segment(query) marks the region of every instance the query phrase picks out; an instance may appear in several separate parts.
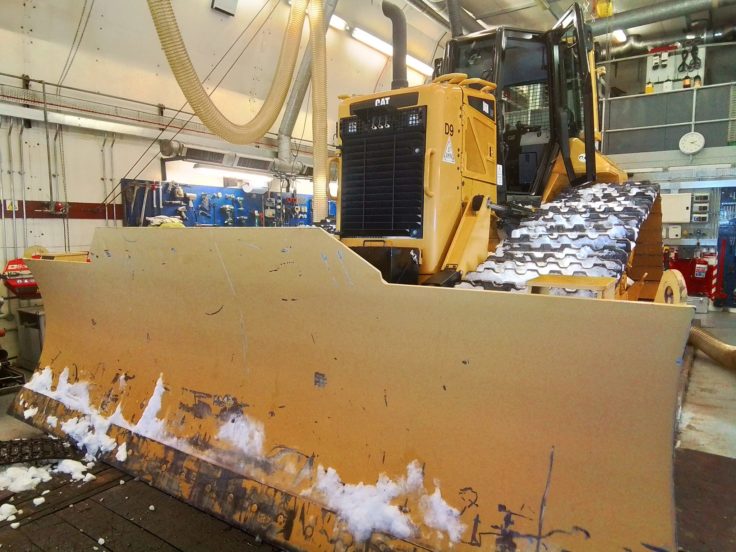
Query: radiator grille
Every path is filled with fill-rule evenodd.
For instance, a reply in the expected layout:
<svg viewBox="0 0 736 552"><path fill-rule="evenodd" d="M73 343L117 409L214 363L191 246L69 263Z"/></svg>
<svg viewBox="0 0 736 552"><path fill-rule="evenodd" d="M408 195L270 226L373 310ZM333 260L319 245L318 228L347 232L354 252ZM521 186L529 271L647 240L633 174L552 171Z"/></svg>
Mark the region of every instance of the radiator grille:
<svg viewBox="0 0 736 552"><path fill-rule="evenodd" d="M224 153L210 151L187 147L185 157L187 160L196 161L200 161L219 164L223 162L225 157Z"/></svg>
<svg viewBox="0 0 736 552"><path fill-rule="evenodd" d="M340 121L340 131L342 143L341 216L341 237L405 237L420 238L422 234L424 159L426 135L426 107L421 106L397 110L371 110Z"/></svg>
<svg viewBox="0 0 736 552"><path fill-rule="evenodd" d="M248 168L261 170L268 171L271 167L271 161L245 157L238 157L237 162L237 166L243 168Z"/></svg>

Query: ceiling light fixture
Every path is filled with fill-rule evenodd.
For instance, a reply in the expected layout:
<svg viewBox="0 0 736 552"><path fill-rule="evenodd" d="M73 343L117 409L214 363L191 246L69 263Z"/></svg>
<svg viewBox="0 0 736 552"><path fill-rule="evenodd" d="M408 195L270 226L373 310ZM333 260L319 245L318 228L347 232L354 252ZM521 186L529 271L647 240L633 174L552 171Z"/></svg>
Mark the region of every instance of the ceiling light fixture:
<svg viewBox="0 0 736 552"><path fill-rule="evenodd" d="M346 21L340 17L336 15L332 15L330 19L329 26L333 28L338 30L343 31L347 30L348 26Z"/></svg>
<svg viewBox="0 0 736 552"><path fill-rule="evenodd" d="M673 166L669 167L669 171L684 171L688 170L709 169L725 169L732 168L732 164L728 163L719 163L717 164L688 165L684 166Z"/></svg>
<svg viewBox="0 0 736 552"><path fill-rule="evenodd" d="M393 47L388 43L356 26L352 31L352 37L358 41L380 52L389 57L393 57ZM407 54L406 59L407 66L425 76L431 76L433 73L433 68L427 64Z"/></svg>
<svg viewBox="0 0 736 552"><path fill-rule="evenodd" d="M626 42L627 38L627 34L623 30L619 29L613 31L612 36L614 40L618 43L621 43Z"/></svg>
<svg viewBox="0 0 736 552"><path fill-rule="evenodd" d="M242 171L232 168L227 168L208 165L204 164L196 163L193 168L200 173L212 176L221 177L228 177L248 181L252 183L265 182L270 182L273 178L271 175L263 173L257 173L246 171Z"/></svg>

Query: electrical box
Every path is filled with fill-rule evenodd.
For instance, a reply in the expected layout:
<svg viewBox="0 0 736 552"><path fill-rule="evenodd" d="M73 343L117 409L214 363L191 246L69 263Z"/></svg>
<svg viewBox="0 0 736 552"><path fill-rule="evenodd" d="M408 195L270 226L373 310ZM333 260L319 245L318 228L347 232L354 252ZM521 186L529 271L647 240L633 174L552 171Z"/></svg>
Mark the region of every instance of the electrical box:
<svg viewBox="0 0 736 552"><path fill-rule="evenodd" d="M661 195L662 207L662 223L687 223L691 221L691 213L692 193L682 193L680 194L665 194Z"/></svg>
<svg viewBox="0 0 736 552"><path fill-rule="evenodd" d="M709 204L707 203L694 203L692 208L692 212L695 213L708 213L709 209Z"/></svg>
<svg viewBox="0 0 736 552"><path fill-rule="evenodd" d="M696 76L700 76L701 84L706 85L704 67L707 49L698 44L693 54L693 47L689 46L684 49L657 52L647 56L646 81L652 83L655 93L683 89L683 80L686 76L691 78L691 87L695 86L694 80Z"/></svg>
<svg viewBox="0 0 736 552"><path fill-rule="evenodd" d="M707 223L708 221L708 215L707 213L705 214L693 214L692 218L692 222L695 223Z"/></svg>
<svg viewBox="0 0 736 552"><path fill-rule="evenodd" d="M706 192L705 193L701 192L699 193L694 193L692 198L694 203L708 203L710 199L710 194Z"/></svg>
<svg viewBox="0 0 736 552"><path fill-rule="evenodd" d="M34 370L37 368L43 346L45 330L45 315L43 307L26 307L17 309L18 323L18 330L19 348L18 357L16 361L17 365L28 370Z"/></svg>
<svg viewBox="0 0 736 552"><path fill-rule="evenodd" d="M679 225L670 225L668 228L668 236L666 236L670 239L680 239L681 237L681 226Z"/></svg>
<svg viewBox="0 0 736 552"><path fill-rule="evenodd" d="M235 15L238 3L238 0L212 0L211 5L212 9L219 11L228 15L234 16Z"/></svg>

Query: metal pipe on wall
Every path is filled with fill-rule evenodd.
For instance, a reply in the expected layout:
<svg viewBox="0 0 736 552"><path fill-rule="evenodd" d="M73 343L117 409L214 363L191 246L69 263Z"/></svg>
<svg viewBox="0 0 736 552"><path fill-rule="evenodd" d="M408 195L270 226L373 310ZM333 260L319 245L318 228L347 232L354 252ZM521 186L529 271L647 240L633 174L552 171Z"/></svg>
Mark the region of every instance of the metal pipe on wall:
<svg viewBox="0 0 736 552"><path fill-rule="evenodd" d="M700 11L710 10L716 7L723 7L736 4L736 0L673 0L665 2L657 3L619 13L607 18L598 19L590 23L590 26L593 36L599 36L619 29L625 30L644 25L658 22L694 13Z"/></svg>
<svg viewBox="0 0 736 552"><path fill-rule="evenodd" d="M24 162L23 134L25 129L25 124L19 125L19 130L17 139L18 143L19 161L19 169L18 171L21 188L22 212L22 219L23 241L24 251L28 247L27 224L26 195L25 167Z"/></svg>
<svg viewBox="0 0 736 552"><path fill-rule="evenodd" d="M408 86L406 62L407 48L407 26L405 14L398 6L386 0L382 1L382 13L392 21L392 42L393 50L392 63L393 77L391 85L392 89L406 88Z"/></svg>
<svg viewBox="0 0 736 552"><path fill-rule="evenodd" d="M61 165L61 174L65 205L69 205L68 191L65 167L65 155L64 146L63 127L59 124L59 157ZM70 252L70 240L69 219L68 210L66 210L62 220L63 221L64 237L65 251Z"/></svg>
<svg viewBox="0 0 736 552"><path fill-rule="evenodd" d="M105 132L103 141L100 149L102 161L102 174L101 181L102 179L104 197L108 197L107 184L106 157L105 148L108 138ZM109 223L108 210L106 204L105 206L105 225L109 227Z"/></svg>
<svg viewBox="0 0 736 552"><path fill-rule="evenodd" d="M49 201L53 206L54 196L52 179L50 143L48 124L48 110L46 92L46 83L42 81L43 113L47 155L48 180L49 188Z"/></svg>
<svg viewBox="0 0 736 552"><path fill-rule="evenodd" d="M2 224L3 263L3 267L8 258L7 245L6 218L5 209L5 203L6 199L4 185L3 167L2 152L0 151L0 213Z"/></svg>
<svg viewBox="0 0 736 552"><path fill-rule="evenodd" d="M110 155L110 172L109 177L110 185L110 189L114 189L115 185L114 174L114 148L116 141L116 134L113 133L113 137L111 143L109 147ZM113 226L117 226L116 209L116 205L114 201L112 203L113 222ZM162 203L158 206L162 209ZM105 208L107 209L107 205Z"/></svg>
<svg viewBox="0 0 736 552"><path fill-rule="evenodd" d="M14 162L12 150L12 131L16 121L12 117L9 122L8 131L6 136L8 152L8 171L10 183L10 192L12 211L13 243L13 258L18 258L18 252L17 231L16 202L15 187L14 166Z"/></svg>
<svg viewBox="0 0 736 552"><path fill-rule="evenodd" d="M291 142L293 131L311 80L311 65L312 59L311 36L309 44L303 55L287 101L279 128L277 141L278 145L278 154L276 164L276 169L285 172L301 172L301 163L297 167L297 162L292 160L291 149ZM324 6L325 14L325 33L329 26L329 22L335 10L338 0L325 0Z"/></svg>
<svg viewBox="0 0 736 552"><path fill-rule="evenodd" d="M60 179L59 175L58 154L58 138L60 131L61 125L57 124L55 129L52 147L53 157L53 176L55 180L56 186L56 196L60 198L60 192L59 183Z"/></svg>

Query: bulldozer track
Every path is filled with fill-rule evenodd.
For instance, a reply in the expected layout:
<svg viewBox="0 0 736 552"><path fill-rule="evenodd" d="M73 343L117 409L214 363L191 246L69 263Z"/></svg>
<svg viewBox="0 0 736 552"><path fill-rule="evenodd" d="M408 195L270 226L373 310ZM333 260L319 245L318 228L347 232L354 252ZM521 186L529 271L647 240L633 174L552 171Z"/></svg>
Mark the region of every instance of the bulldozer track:
<svg viewBox="0 0 736 552"><path fill-rule="evenodd" d="M83 455L78 451L70 441L48 438L20 439L4 441L0 441L0 465L4 465L25 462L33 462L41 460L72 459L80 459Z"/></svg>
<svg viewBox="0 0 736 552"><path fill-rule="evenodd" d="M466 284L492 290L525 292L529 280L543 275L594 276L619 278L623 275L639 234L640 227L648 217L659 192L656 185L629 182L622 184L597 184L566 190L554 201L544 204L530 216L525 218L483 263L465 277ZM556 290L560 295L585 295L587 291Z"/></svg>

